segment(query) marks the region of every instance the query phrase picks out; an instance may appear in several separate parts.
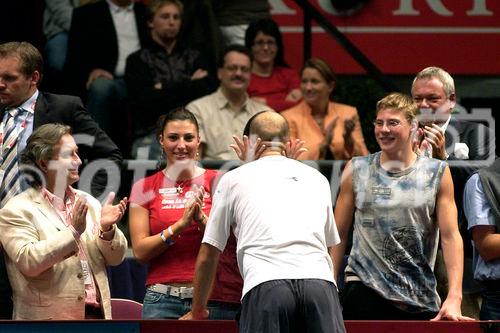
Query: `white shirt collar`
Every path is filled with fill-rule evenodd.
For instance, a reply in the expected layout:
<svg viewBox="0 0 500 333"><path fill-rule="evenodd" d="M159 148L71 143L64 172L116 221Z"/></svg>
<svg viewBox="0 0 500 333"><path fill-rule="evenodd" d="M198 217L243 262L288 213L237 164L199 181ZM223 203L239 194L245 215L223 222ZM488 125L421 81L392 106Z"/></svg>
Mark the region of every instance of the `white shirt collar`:
<svg viewBox="0 0 500 333"><path fill-rule="evenodd" d="M30 113L34 113L35 106L39 93L38 88L33 95L27 100L22 104L19 106Z"/></svg>
<svg viewBox="0 0 500 333"><path fill-rule="evenodd" d="M447 120L444 124L440 126L440 128L443 132L444 133L445 133L451 119L451 114L450 114Z"/></svg>
<svg viewBox="0 0 500 333"><path fill-rule="evenodd" d="M125 7L122 7L118 6L115 4L110 0L106 0L106 1L108 4L112 13L117 13L122 11L126 11L128 12L133 10L134 3L132 0L131 4Z"/></svg>

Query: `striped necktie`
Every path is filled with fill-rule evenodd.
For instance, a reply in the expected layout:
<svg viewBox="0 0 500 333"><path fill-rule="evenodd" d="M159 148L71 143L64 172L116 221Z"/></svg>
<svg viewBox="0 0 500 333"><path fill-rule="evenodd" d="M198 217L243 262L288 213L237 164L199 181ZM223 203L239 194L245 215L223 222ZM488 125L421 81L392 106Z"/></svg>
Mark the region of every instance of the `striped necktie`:
<svg viewBox="0 0 500 333"><path fill-rule="evenodd" d="M0 207L4 206L10 198L21 192L21 186L18 162L18 154L17 147L19 130L16 125L16 119L26 111L21 108L17 108L7 111L7 117L4 128L2 144L2 162L0 168L3 173L3 179L1 180L0 191Z"/></svg>

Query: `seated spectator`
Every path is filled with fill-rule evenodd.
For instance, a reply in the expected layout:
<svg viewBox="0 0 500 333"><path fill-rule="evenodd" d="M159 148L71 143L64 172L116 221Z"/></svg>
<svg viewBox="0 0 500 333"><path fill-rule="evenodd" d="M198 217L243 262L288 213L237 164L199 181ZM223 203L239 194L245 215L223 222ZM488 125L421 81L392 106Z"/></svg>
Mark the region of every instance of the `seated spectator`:
<svg viewBox="0 0 500 333"><path fill-rule="evenodd" d="M240 136L248 120L254 115L262 111L272 110L269 107L249 99L247 92L248 85L250 81L250 74L252 63L252 57L250 52L246 47L239 45L229 45L223 53L218 66L218 77L220 81L220 87L216 92L198 99L188 104L186 108L195 115L199 125L201 142L200 151L202 159L223 160L235 160L239 157L229 146L233 141L233 136Z"/></svg>
<svg viewBox="0 0 500 333"><path fill-rule="evenodd" d="M131 204L129 218L130 233L135 257L141 262L148 262L147 291L144 299L143 318L170 319L177 319L185 313L191 304L195 263L208 215L210 211L218 173L213 170L207 170L197 166L197 154L200 143L198 125L193 114L181 107L162 116L158 132L158 139L166 157L166 167L151 176L141 180L134 184L131 195ZM234 236L231 236L228 246L221 256L221 263L209 306L211 319L234 319L239 309L242 285L242 281L236 262L236 245Z"/></svg>
<svg viewBox="0 0 500 333"><path fill-rule="evenodd" d="M480 292L482 299L480 312L479 316L480 320L500 320L500 207L499 203L500 185L500 159L497 159L490 167L482 169L471 177L467 182L464 191L464 209L465 215L468 221L469 230L472 234L473 246L473 257L474 279L479 282L482 287Z"/></svg>
<svg viewBox="0 0 500 333"><path fill-rule="evenodd" d="M125 72L125 79L130 99L135 137L142 137L148 135L153 138L156 122L159 116L170 110L184 105L197 98L207 94L215 89L215 81L209 75L206 65L198 51L186 47L184 41L178 39L178 35L181 28L183 8L182 2L176 0L153 0L148 7L148 24L151 29L152 45L129 55Z"/></svg>
<svg viewBox="0 0 500 333"><path fill-rule="evenodd" d="M45 8L43 16L43 31L46 41L44 51L46 66L44 83L51 92L59 91L63 86L63 71L66 59L68 37L68 33L70 28L73 9L79 6L81 2L80 0L45 0Z"/></svg>
<svg viewBox="0 0 500 333"><path fill-rule="evenodd" d="M226 45L236 44L245 45L245 32L251 22L261 19L271 17L270 10L270 5L268 0L239 1L229 0L219 0L217 1L213 1L213 9L225 41Z"/></svg>
<svg viewBox="0 0 500 333"><path fill-rule="evenodd" d="M305 141L305 147L309 150L299 158L306 160L331 159L342 160L348 160L355 156L363 156L368 154L361 128L357 111L355 107L331 101L336 82L335 74L326 62L317 58L308 59L301 71L301 86L303 101L294 107L283 112L283 116L287 119L290 127L291 139L299 138Z"/></svg>
<svg viewBox="0 0 500 333"><path fill-rule="evenodd" d="M79 7L74 9L68 40L68 49L66 66L65 70L72 93L86 98L86 102L88 111L103 130L109 133L111 137L122 146L129 139L123 137L129 134L123 130L127 125L127 106L126 101L127 93L124 79L126 59L132 53L148 44L148 37L145 8L143 4L128 0L101 0L95 3ZM116 127L118 121L121 126Z"/></svg>
<svg viewBox="0 0 500 333"><path fill-rule="evenodd" d="M393 92L378 102L374 133L382 151L363 157L355 157L347 165L342 176L341 186L334 213L341 241L333 250L334 267L340 267L344 257L349 231L354 222L353 243L345 271L345 286L342 298L344 320L474 320L461 315L463 256L463 244L458 230L457 211L454 201L453 184L449 167L442 161L415 154L412 139L418 128L416 117L417 106L409 96ZM449 280L449 287L447 296L442 305L436 289L436 279L433 271L440 239Z"/></svg>
<svg viewBox="0 0 500 333"><path fill-rule="evenodd" d="M79 180L78 168L81 164L76 144L68 126L57 124L46 124L36 129L27 141L27 145L21 156L21 169L32 187L9 200L0 211L0 240L4 248L8 275L12 285L14 306L13 319L39 320L56 319L79 319L90 318L94 319L111 318L110 294L105 264L116 265L122 262L127 246L126 238L115 225L121 218L126 208L127 200L123 199L116 205L112 205L114 193L110 194L103 206L89 194L72 188L73 184Z"/></svg>
<svg viewBox="0 0 500 333"><path fill-rule="evenodd" d="M291 107L298 103L302 96L300 89L300 80L298 74L288 66L284 59L284 50L282 38L278 25L271 19L263 19L250 23L246 31L245 38L245 44L252 52L253 58L251 80L248 89L249 96L253 99L267 105L278 112L282 111Z"/></svg>
<svg viewBox="0 0 500 333"><path fill-rule="evenodd" d="M185 41L185 46L199 51L207 66L209 73L216 73L217 67L217 62L224 47L223 37L214 13L213 6L216 1L210 0L182 0L183 8L183 22L181 32L179 38Z"/></svg>

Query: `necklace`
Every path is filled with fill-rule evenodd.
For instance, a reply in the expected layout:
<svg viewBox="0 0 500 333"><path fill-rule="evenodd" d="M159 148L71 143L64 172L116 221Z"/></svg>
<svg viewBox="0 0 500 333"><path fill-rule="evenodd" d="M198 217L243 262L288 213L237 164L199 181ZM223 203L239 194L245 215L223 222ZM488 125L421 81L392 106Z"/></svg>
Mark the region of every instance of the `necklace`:
<svg viewBox="0 0 500 333"><path fill-rule="evenodd" d="M174 182L174 187L176 191L177 194L181 194L184 192L184 188L187 184L187 183L191 181L191 178L189 178L182 180L177 180L176 181L177 177L173 177L169 174L167 170L163 170L165 175L170 181Z"/></svg>
<svg viewBox="0 0 500 333"><path fill-rule="evenodd" d="M183 188L185 187L187 182L191 180L189 179L181 181L180 182L176 181L176 186L175 186L177 194L182 194L184 190Z"/></svg>

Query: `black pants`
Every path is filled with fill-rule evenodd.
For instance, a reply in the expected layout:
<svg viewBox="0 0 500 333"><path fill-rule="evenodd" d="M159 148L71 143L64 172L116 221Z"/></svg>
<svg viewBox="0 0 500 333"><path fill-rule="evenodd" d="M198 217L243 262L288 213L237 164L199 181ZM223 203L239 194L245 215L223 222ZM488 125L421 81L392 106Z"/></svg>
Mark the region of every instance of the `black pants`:
<svg viewBox="0 0 500 333"><path fill-rule="evenodd" d="M299 279L297 280L274 280L262 283L250 290L243 299L239 327L240 333L262 333L266 332L273 333L303 332L316 333L345 333L337 291L334 284L325 280L313 279Z"/></svg>
<svg viewBox="0 0 500 333"><path fill-rule="evenodd" d="M379 295L377 292L366 286L361 282L348 282L345 287L341 295L341 299L343 308L343 314L344 320L430 320L436 316L438 312L426 312L412 313L404 311L396 307L393 303Z"/></svg>

